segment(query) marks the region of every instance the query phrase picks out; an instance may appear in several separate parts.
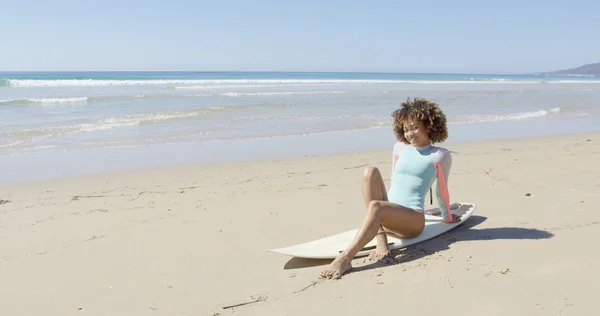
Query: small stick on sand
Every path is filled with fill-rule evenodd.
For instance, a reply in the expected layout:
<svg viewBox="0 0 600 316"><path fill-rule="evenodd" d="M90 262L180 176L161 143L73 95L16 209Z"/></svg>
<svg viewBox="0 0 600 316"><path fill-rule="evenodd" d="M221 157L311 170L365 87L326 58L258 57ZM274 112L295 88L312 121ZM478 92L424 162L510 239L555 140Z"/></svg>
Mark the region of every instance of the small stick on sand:
<svg viewBox="0 0 600 316"><path fill-rule="evenodd" d="M306 286L303 288L292 293L295 294L296 294L304 291L309 288L314 286L318 283L320 283L320 281L313 281L312 283L307 286Z"/></svg>
<svg viewBox="0 0 600 316"><path fill-rule="evenodd" d="M72 197L71 201L76 201L80 199L81 198L95 198L106 197L103 195L87 195L81 196L77 195Z"/></svg>
<svg viewBox="0 0 600 316"><path fill-rule="evenodd" d="M222 309L226 310L227 309L243 306L259 302L265 301L268 298L265 296L260 296L250 301L243 302L230 305L223 306Z"/></svg>

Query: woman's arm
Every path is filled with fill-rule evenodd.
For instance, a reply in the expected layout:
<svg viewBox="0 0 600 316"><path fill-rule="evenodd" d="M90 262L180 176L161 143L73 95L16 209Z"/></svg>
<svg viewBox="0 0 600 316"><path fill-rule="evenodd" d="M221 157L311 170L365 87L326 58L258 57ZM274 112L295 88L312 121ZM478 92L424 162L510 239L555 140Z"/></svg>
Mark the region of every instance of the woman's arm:
<svg viewBox="0 0 600 316"><path fill-rule="evenodd" d="M450 223L455 221L452 215L450 208L450 199L448 187L448 183L449 173L451 168L452 162L452 158L449 151L443 149L440 161L434 162L437 174L436 189L436 193L437 203L445 222Z"/></svg>
<svg viewBox="0 0 600 316"><path fill-rule="evenodd" d="M392 163L391 174L391 178L392 180L395 170L395 166L398 159L402 150L406 147L406 144L399 142L398 142L393 146L392 155Z"/></svg>

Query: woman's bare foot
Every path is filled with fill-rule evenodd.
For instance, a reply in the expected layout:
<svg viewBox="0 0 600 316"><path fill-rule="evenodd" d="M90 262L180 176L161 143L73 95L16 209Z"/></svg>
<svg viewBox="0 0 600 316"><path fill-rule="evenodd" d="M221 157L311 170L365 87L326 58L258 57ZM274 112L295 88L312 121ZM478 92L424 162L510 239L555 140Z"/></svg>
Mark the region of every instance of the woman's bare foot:
<svg viewBox="0 0 600 316"><path fill-rule="evenodd" d="M348 258L342 253L333 261L327 269L323 270L320 274L322 278L331 279L338 279L347 271L351 268L351 258Z"/></svg>
<svg viewBox="0 0 600 316"><path fill-rule="evenodd" d="M375 250L375 251L369 254L368 260L370 261L381 262L386 264L390 264L395 262L394 258L389 249L387 245L383 244L384 245L380 245L379 242Z"/></svg>

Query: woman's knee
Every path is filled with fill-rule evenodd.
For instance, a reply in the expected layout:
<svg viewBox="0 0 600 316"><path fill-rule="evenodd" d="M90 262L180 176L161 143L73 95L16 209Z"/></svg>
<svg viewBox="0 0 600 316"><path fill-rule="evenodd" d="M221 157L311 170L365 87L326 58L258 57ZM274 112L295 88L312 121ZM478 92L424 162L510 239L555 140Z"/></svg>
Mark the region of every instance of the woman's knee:
<svg viewBox="0 0 600 316"><path fill-rule="evenodd" d="M375 200L371 200L373 201L370 201L368 209L369 213L369 215L378 217L379 216L381 215L382 203L382 201Z"/></svg>
<svg viewBox="0 0 600 316"><path fill-rule="evenodd" d="M369 166L364 169L364 172L363 177L365 180L372 181L372 180L381 178L380 172L379 172L378 168L373 166Z"/></svg>

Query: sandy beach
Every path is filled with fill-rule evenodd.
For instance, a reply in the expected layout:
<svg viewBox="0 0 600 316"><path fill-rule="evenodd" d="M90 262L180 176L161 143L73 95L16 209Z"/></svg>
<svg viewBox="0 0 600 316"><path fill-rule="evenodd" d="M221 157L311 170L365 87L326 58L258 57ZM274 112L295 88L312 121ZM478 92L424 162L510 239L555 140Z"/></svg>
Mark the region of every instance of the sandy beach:
<svg viewBox="0 0 600 316"><path fill-rule="evenodd" d="M361 258L353 261L354 269L340 280L318 280L319 272L328 265L329 260L300 260L269 253L264 249L288 246L358 227L365 212L360 187L364 166L378 166L389 185L391 150L359 153L212 165L197 165L109 173L98 175L0 186L0 315L375 315L598 315L594 293L600 289L600 224L600 133L593 133L445 145L454 155L449 182L451 201L477 203L476 213L463 225L437 238L395 253L398 263L390 265L373 264ZM224 307L251 302L234 308Z"/></svg>

